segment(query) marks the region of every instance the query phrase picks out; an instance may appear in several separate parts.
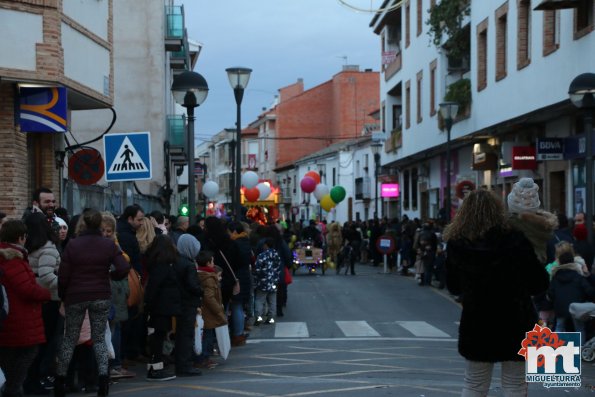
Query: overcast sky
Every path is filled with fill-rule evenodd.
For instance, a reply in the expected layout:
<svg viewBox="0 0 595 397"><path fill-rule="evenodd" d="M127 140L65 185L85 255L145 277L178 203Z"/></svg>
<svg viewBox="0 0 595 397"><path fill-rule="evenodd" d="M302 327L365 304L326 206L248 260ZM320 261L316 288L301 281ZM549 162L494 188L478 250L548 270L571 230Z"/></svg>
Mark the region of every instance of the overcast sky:
<svg viewBox="0 0 595 397"><path fill-rule="evenodd" d="M203 47L195 70L204 76L209 86L209 94L202 106L196 109L196 128L197 144L225 128L235 128L236 103L224 69L238 65L254 69L242 102L242 127L255 120L264 107L271 106L278 89L296 82L298 78L303 78L306 90L331 79L333 75L339 72L345 63L359 65L361 70L368 68L378 71L381 59L379 38L368 25L374 14L353 11L340 4L338 0L184 0L184 6L189 37L202 43ZM359 0L346 0L350 4L369 9L371 4L379 5L381 1Z"/></svg>

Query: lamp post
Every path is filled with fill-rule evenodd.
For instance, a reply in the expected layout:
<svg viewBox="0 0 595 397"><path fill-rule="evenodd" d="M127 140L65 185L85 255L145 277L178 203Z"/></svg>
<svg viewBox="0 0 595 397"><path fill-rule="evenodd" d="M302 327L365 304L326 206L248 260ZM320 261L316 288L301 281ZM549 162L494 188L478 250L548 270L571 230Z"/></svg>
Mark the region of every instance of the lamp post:
<svg viewBox="0 0 595 397"><path fill-rule="evenodd" d="M203 76L198 73L191 71L185 71L174 77L171 89L174 98L176 102L187 109L187 117L188 121L187 126L188 176L188 198L189 216L191 224L195 222L196 210L194 167L194 109L202 104L208 95L208 86L206 81Z"/></svg>
<svg viewBox="0 0 595 397"><path fill-rule="evenodd" d="M584 109L584 114L583 119L586 138L586 155L585 159L586 175L586 203L585 220L587 228L589 245L593 245L593 161L592 132L593 124L592 113L595 108L595 73L584 73L574 78L569 87L569 95L570 99L575 106L580 109Z"/></svg>
<svg viewBox="0 0 595 397"><path fill-rule="evenodd" d="M234 188L232 199L234 210L235 220L237 221L241 220L241 205L240 200L241 178L241 104L243 97L244 91L249 81L252 69L241 67L226 68L231 87L234 91L234 94L237 107L236 134L236 148L235 165Z"/></svg>
<svg viewBox="0 0 595 397"><path fill-rule="evenodd" d="M447 132L446 162L446 171L445 218L446 223L450 223L451 205L451 130L453 123L453 121L457 114L459 106L457 102L444 102L439 104L440 113L444 121Z"/></svg>
<svg viewBox="0 0 595 397"><path fill-rule="evenodd" d="M374 213L374 219L378 218L378 177L380 165L380 150L382 146L382 141L373 141L370 146L374 156L375 172L374 170L375 186L375 190Z"/></svg>

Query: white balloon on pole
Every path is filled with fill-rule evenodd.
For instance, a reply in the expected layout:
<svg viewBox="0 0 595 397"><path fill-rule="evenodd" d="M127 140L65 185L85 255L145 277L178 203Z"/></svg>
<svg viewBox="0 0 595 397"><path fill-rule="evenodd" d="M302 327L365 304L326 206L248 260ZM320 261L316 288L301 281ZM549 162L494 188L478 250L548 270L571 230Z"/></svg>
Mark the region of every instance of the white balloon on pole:
<svg viewBox="0 0 595 397"><path fill-rule="evenodd" d="M320 183L318 184L317 184L315 189L313 193L316 199L319 201L327 194L329 194L330 190L328 186L324 184Z"/></svg>
<svg viewBox="0 0 595 397"><path fill-rule="evenodd" d="M271 193L271 189L269 185L265 183L258 183L256 186L260 193L259 200L266 200Z"/></svg>
<svg viewBox="0 0 595 397"><path fill-rule="evenodd" d="M249 189L251 189L255 187L258 183L258 174L252 171L248 171L243 174L241 179L242 183L242 185Z"/></svg>
<svg viewBox="0 0 595 397"><path fill-rule="evenodd" d="M209 198L214 198L219 192L219 187L217 183L213 181L207 181L203 186L202 191L205 196Z"/></svg>

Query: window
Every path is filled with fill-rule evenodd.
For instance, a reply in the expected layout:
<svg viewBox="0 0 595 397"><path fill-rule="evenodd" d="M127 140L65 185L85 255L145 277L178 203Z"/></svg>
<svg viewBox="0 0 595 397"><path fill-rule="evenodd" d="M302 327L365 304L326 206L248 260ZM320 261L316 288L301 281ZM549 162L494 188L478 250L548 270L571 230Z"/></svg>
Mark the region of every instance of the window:
<svg viewBox="0 0 595 397"><path fill-rule="evenodd" d="M408 1L405 6L405 47L407 48L410 44L410 5Z"/></svg>
<svg viewBox="0 0 595 397"><path fill-rule="evenodd" d="M430 63L430 116L434 116L436 113L436 78L437 60L435 60Z"/></svg>
<svg viewBox="0 0 595 397"><path fill-rule="evenodd" d="M402 198L403 202L402 202L404 210L409 210L409 204L410 185L409 174L409 170L405 170L403 174L403 193Z"/></svg>
<svg viewBox="0 0 595 397"><path fill-rule="evenodd" d="M416 110L417 122L418 124L422 122L422 87L423 75L423 71L419 71L417 74L417 80L416 101Z"/></svg>
<svg viewBox="0 0 595 397"><path fill-rule="evenodd" d="M422 31L422 26L423 28L422 21L423 9L422 0L417 0L417 6L416 25L416 29L417 36L421 35Z"/></svg>
<svg viewBox="0 0 595 397"><path fill-rule="evenodd" d="M402 128L401 121L401 115L402 109L401 105L393 105L392 110L392 126L393 130L399 130Z"/></svg>
<svg viewBox="0 0 595 397"><path fill-rule="evenodd" d="M414 167L411 171L411 204L412 210L417 210L418 204L418 169Z"/></svg>
<svg viewBox="0 0 595 397"><path fill-rule="evenodd" d="M543 56L546 56L557 50L559 47L559 17L560 13L555 10L549 11L543 11Z"/></svg>
<svg viewBox="0 0 595 397"><path fill-rule="evenodd" d="M386 131L386 107L384 103L385 102L383 102L381 110L381 125L382 131Z"/></svg>
<svg viewBox="0 0 595 397"><path fill-rule="evenodd" d="M488 19L483 20L477 27L477 65L478 63L477 72L477 87L478 91L483 90L487 85L487 39Z"/></svg>
<svg viewBox="0 0 595 397"><path fill-rule="evenodd" d="M505 3L495 11L496 23L496 82L506 77L507 73L507 23L508 3Z"/></svg>
<svg viewBox="0 0 595 397"><path fill-rule="evenodd" d="M409 129L411 125L411 91L410 87L411 83L409 79L406 83L406 87L405 110L405 129Z"/></svg>
<svg viewBox="0 0 595 397"><path fill-rule="evenodd" d="M335 186L336 184L336 169L334 166L332 169L332 186Z"/></svg>
<svg viewBox="0 0 595 397"><path fill-rule="evenodd" d="M579 0L579 6L574 12L574 40L579 39L593 30L593 20L595 1L593 0Z"/></svg>
<svg viewBox="0 0 595 397"><path fill-rule="evenodd" d="M517 69L519 70L530 64L530 53L531 11L531 0L518 0L517 21Z"/></svg>

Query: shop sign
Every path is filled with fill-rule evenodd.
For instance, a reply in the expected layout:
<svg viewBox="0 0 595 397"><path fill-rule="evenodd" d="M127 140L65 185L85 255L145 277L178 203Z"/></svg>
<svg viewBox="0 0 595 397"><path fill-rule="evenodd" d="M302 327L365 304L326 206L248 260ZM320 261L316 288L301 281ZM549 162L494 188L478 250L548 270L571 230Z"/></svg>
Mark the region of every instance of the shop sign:
<svg viewBox="0 0 595 397"><path fill-rule="evenodd" d="M478 152L480 153L473 153L473 159L472 170L493 170L497 169L497 155L494 153Z"/></svg>
<svg viewBox="0 0 595 397"><path fill-rule="evenodd" d="M577 136L568 137L564 139L564 160L569 160L586 157L586 135L582 134ZM593 139L592 144L593 152L595 152L595 139Z"/></svg>
<svg viewBox="0 0 595 397"><path fill-rule="evenodd" d="M517 146L512 148L512 170L533 170L537 168L536 153L536 148L532 146Z"/></svg>
<svg viewBox="0 0 595 397"><path fill-rule="evenodd" d="M384 184L384 182L381 186L381 197L385 198L394 197L399 197L399 185L397 184Z"/></svg>
<svg viewBox="0 0 595 397"><path fill-rule="evenodd" d="M538 138L536 144L537 156L537 160L564 160L564 138Z"/></svg>

